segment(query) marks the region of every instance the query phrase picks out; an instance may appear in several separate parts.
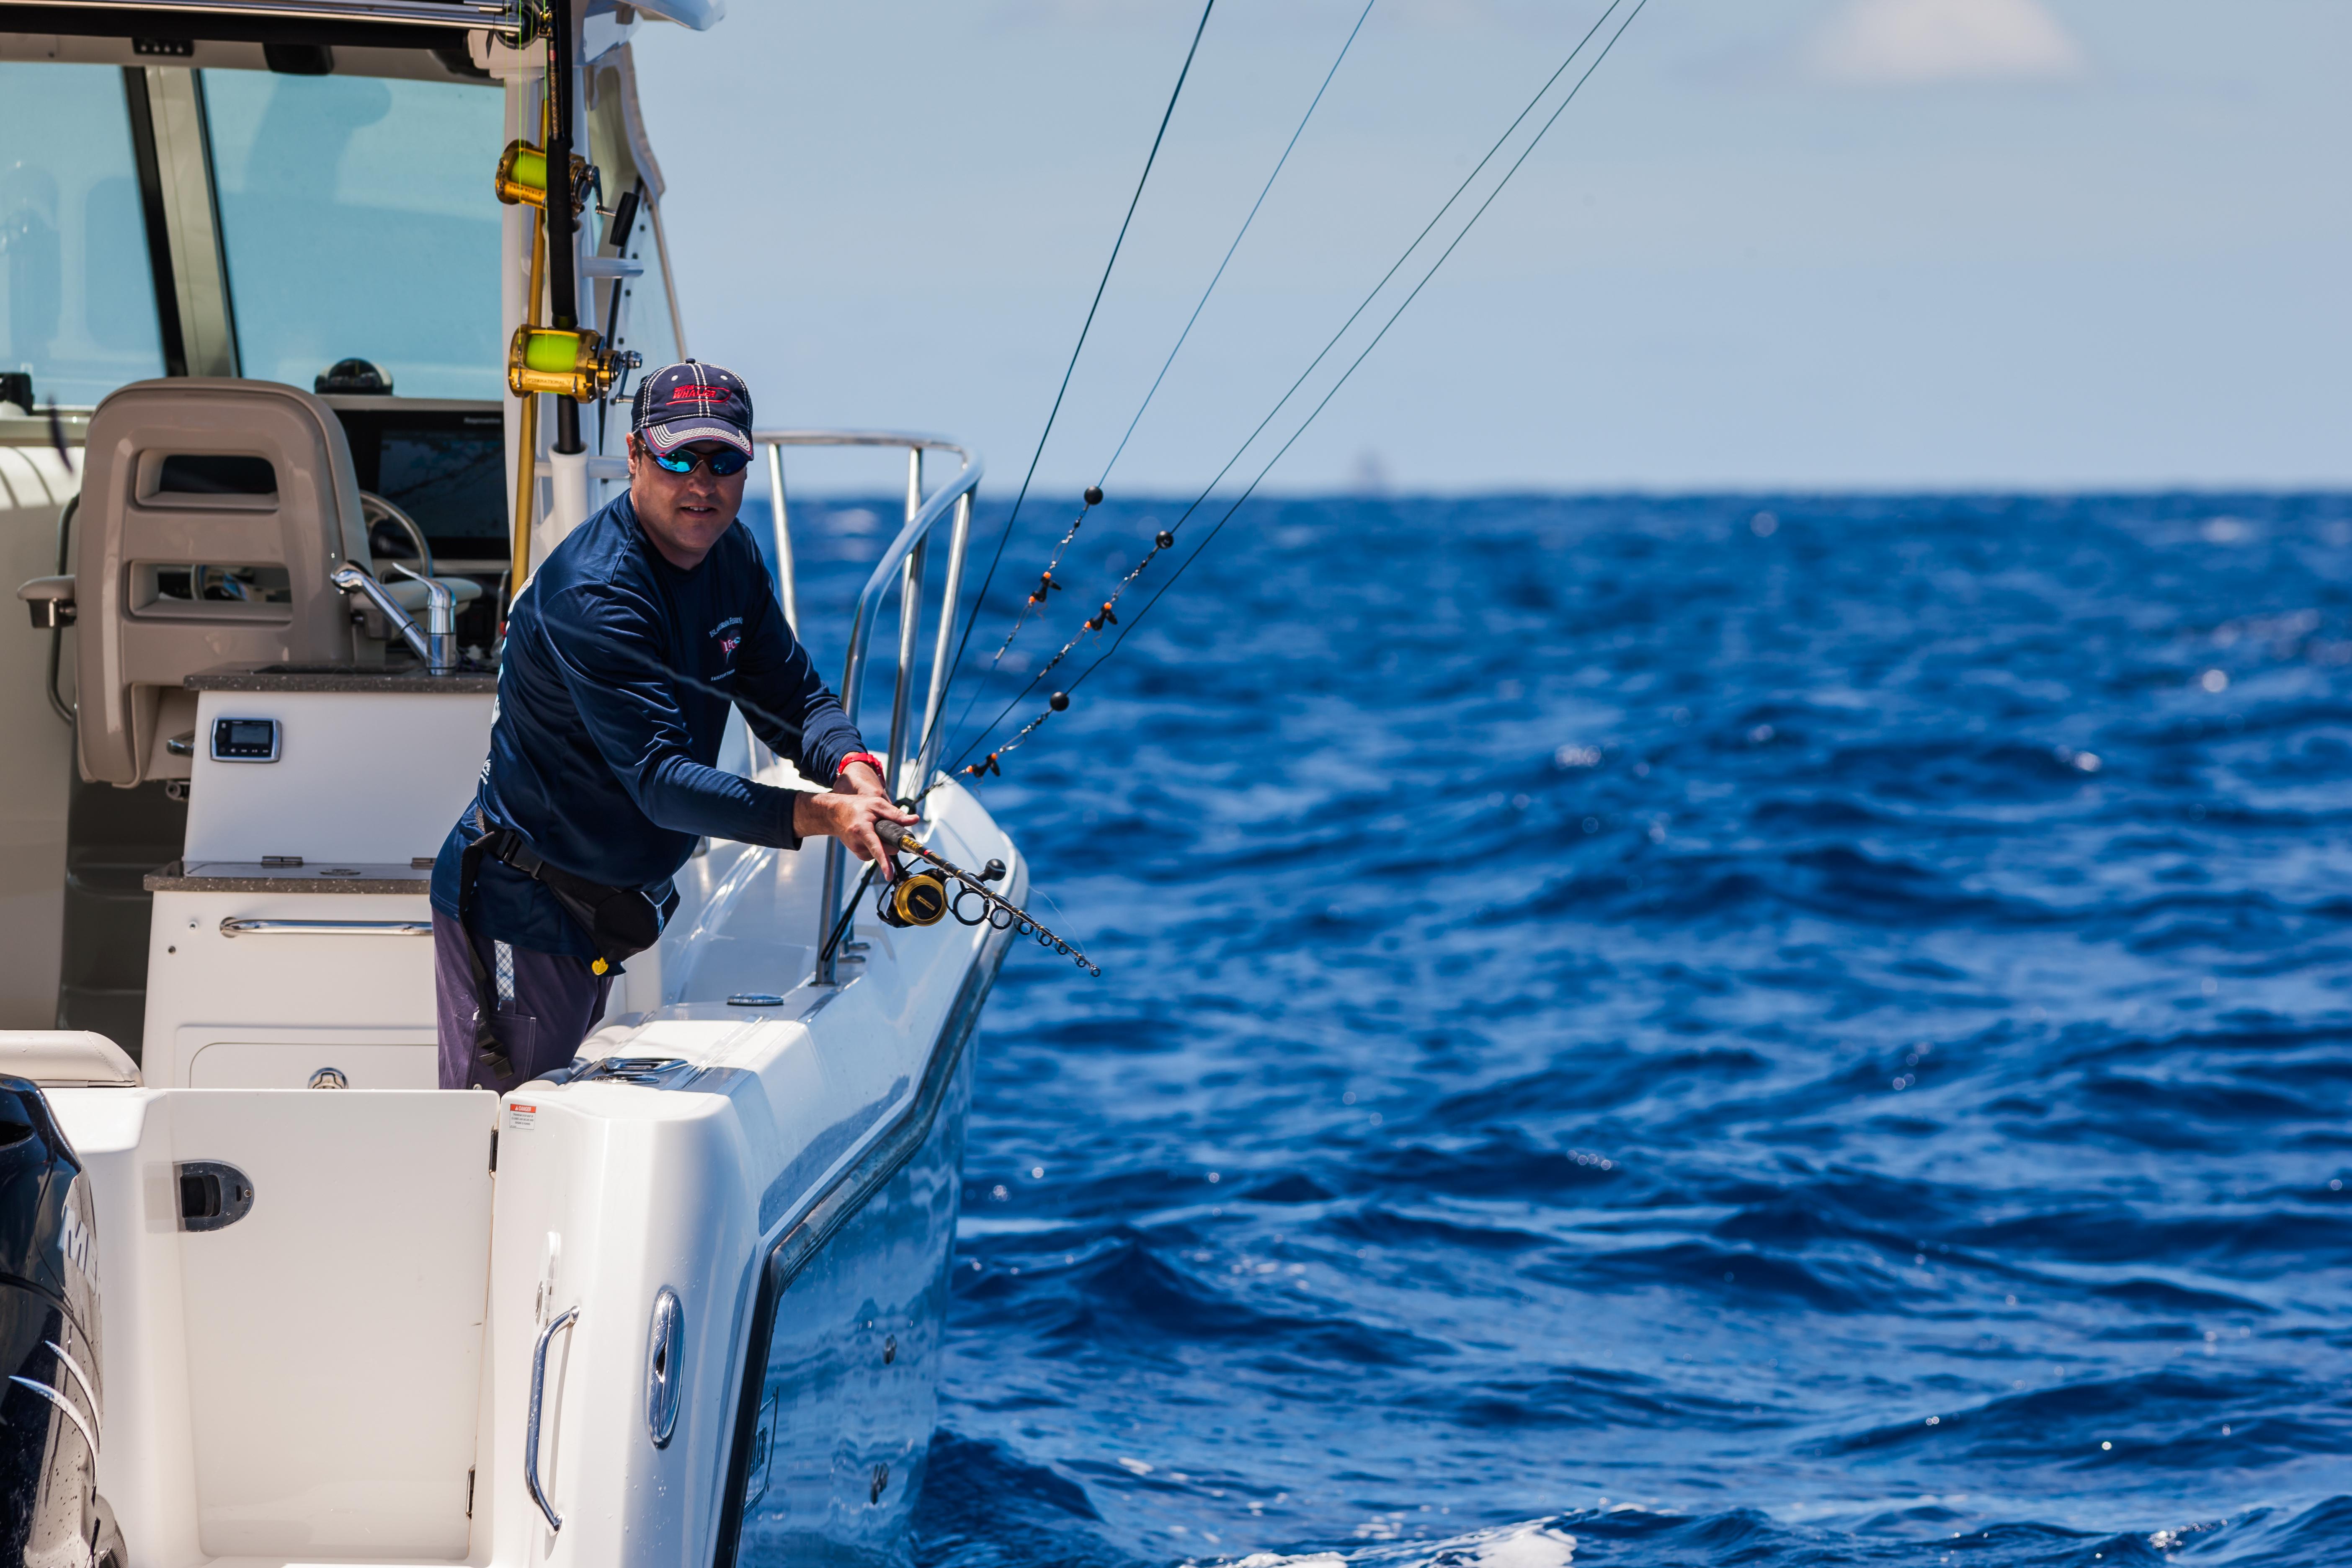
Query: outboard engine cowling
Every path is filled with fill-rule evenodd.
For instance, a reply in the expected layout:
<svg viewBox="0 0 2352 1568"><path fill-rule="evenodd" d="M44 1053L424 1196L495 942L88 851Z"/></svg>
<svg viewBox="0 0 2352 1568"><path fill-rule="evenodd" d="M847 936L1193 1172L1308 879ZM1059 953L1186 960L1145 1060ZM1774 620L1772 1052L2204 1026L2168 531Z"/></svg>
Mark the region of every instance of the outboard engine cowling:
<svg viewBox="0 0 2352 1568"><path fill-rule="evenodd" d="M98 1453L102 1436L98 1260L89 1183L38 1088L26 1079L0 1077L0 1568L104 1568L108 1557L120 1568L125 1554L97 1487Z"/></svg>

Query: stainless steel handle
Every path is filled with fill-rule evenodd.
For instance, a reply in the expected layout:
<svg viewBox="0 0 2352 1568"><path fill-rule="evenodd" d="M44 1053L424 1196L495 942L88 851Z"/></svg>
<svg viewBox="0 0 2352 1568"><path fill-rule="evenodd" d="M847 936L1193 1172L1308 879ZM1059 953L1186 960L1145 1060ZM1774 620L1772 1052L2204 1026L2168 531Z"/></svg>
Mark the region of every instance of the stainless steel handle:
<svg viewBox="0 0 2352 1568"><path fill-rule="evenodd" d="M560 1532L563 1521L552 1505L540 1479L538 1458L547 1356L555 1333L576 1321L580 1310L575 1307L566 1310L549 1323L539 1338L534 1353L526 1439L525 1469L530 1493L549 1523L551 1532Z"/></svg>
<svg viewBox="0 0 2352 1568"><path fill-rule="evenodd" d="M232 918L223 918L218 928L223 937L259 934L278 934L429 937L433 931L430 921L342 921Z"/></svg>

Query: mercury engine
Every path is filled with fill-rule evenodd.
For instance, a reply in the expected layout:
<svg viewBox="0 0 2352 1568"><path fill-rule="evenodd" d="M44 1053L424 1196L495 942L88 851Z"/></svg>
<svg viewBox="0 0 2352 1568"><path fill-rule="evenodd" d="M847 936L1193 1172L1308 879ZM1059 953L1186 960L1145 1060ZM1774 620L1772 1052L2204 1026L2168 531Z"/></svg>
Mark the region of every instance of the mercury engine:
<svg viewBox="0 0 2352 1568"><path fill-rule="evenodd" d="M125 1554L110 1510L97 1492L97 1465L101 1434L100 1334L97 1250L89 1181L39 1089L28 1080L0 1076L0 1568L123 1568Z"/></svg>

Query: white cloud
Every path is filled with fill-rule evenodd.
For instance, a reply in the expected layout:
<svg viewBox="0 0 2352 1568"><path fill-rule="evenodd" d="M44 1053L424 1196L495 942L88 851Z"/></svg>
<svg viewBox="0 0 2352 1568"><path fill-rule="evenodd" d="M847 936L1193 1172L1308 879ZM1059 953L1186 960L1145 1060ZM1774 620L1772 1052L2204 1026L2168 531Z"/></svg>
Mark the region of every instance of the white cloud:
<svg viewBox="0 0 2352 1568"><path fill-rule="evenodd" d="M1906 84L1960 80L2046 79L2076 74L2084 64L2080 47L2037 0L1849 0L1811 41L1806 53L1812 74L1831 80L1874 85Z"/></svg>

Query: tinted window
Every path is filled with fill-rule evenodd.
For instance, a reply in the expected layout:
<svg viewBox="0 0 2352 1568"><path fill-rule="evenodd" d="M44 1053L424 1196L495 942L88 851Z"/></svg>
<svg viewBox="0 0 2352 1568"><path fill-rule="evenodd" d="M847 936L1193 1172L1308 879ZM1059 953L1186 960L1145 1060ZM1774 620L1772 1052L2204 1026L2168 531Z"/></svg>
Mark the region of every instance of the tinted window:
<svg viewBox="0 0 2352 1568"><path fill-rule="evenodd" d="M391 374L397 395L424 397L496 397L503 395L504 347L499 337L499 207L490 185L502 144L503 97L495 88L452 83L212 70L203 79L243 374L311 388L316 376L344 357L368 360Z"/></svg>
<svg viewBox="0 0 2352 1568"><path fill-rule="evenodd" d="M162 349L121 70L110 67L0 61L0 370L30 372L37 402L88 406L121 384L163 374Z"/></svg>

